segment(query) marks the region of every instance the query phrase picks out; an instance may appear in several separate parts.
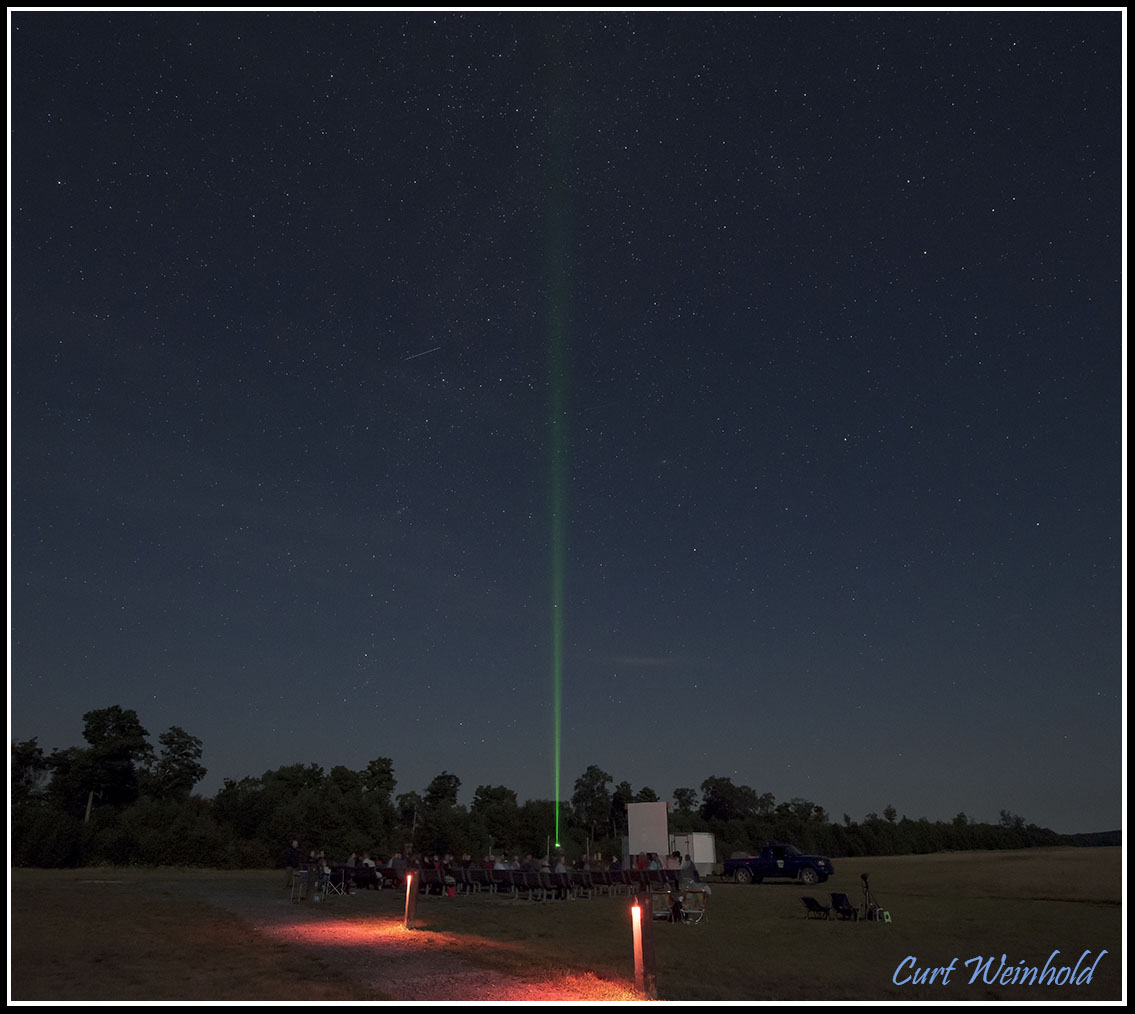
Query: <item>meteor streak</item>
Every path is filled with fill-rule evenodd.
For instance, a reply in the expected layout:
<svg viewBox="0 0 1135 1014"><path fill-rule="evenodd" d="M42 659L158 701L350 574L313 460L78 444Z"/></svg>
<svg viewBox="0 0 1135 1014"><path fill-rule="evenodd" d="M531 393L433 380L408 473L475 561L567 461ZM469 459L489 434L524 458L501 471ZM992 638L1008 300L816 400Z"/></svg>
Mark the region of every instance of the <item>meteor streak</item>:
<svg viewBox="0 0 1135 1014"><path fill-rule="evenodd" d="M409 361L432 353L441 350L441 345L409 356L404 359L403 362Z"/></svg>

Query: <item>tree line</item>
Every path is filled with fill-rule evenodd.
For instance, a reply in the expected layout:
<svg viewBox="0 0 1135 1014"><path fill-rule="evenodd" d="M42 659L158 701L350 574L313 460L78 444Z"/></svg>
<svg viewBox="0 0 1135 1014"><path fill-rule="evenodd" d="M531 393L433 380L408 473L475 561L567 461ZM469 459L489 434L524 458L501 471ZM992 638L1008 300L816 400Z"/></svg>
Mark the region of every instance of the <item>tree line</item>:
<svg viewBox="0 0 1135 1014"><path fill-rule="evenodd" d="M553 841L557 804L550 800L519 801L516 792L503 785L479 785L468 807L458 803L461 779L444 770L422 791L397 792L392 759L378 756L359 772L340 765L326 771L317 764L290 764L256 777L227 778L212 800L191 792L204 776L201 741L175 725L159 736L157 751L134 711L115 706L83 715L85 746L44 753L35 739L11 743L11 852L13 865L54 867L107 864L266 868L277 864L291 840L342 859L352 852L386 858L395 852L521 856L559 851L571 859L587 854L621 855L629 803L660 801L649 786L637 790L593 764L576 779L570 799L559 803L560 842ZM843 857L1083 843L1002 811L998 824L978 823L960 813L949 822L901 817L889 806L860 820L832 821L822 807L800 798L779 802L771 795L714 775L695 788L678 786L671 793L669 825L672 833L707 832L715 836L719 860L769 841L789 841L807 852Z"/></svg>

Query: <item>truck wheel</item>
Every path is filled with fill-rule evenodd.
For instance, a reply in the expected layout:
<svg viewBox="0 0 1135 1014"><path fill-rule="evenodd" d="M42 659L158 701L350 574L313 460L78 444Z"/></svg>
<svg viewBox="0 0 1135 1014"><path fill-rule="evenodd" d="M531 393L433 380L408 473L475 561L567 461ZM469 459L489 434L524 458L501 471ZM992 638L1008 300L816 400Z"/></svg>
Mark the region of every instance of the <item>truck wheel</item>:
<svg viewBox="0 0 1135 1014"><path fill-rule="evenodd" d="M738 868L734 874L735 883L746 884L751 883L753 878L751 872L745 868Z"/></svg>
<svg viewBox="0 0 1135 1014"><path fill-rule="evenodd" d="M816 871L810 867L806 867L800 871L800 879L803 884L810 886L817 884L819 881L819 877Z"/></svg>

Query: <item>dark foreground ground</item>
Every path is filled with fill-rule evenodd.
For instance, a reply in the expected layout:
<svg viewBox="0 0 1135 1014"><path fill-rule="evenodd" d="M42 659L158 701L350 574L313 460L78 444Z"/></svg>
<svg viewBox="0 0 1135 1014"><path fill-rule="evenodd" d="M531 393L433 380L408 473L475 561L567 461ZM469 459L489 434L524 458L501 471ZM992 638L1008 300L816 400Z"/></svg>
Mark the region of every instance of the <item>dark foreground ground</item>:
<svg viewBox="0 0 1135 1014"><path fill-rule="evenodd" d="M403 927L404 900L390 892L365 892L320 903L292 904L280 873L173 870L100 869L71 871L13 870L10 999L15 1000L145 1000L422 1001L448 999L492 1001L615 1001L636 999L623 983L601 981L590 973L510 974L472 964L461 955L469 949L449 935L427 929L429 909L443 903L442 899L422 899L422 931L408 931Z"/></svg>
<svg viewBox="0 0 1135 1014"><path fill-rule="evenodd" d="M15 1000L549 1001L615 1001L635 998L628 899L614 898L536 904L484 897L422 899L414 932L401 927L404 899L393 892L363 892L319 903L291 904L280 873L104 869L71 871L14 870L12 875L10 997ZM953 854L840 861L835 879L808 890L794 883L714 884L707 919L696 927L653 924L659 998L698 1001L920 1001L1109 1002L1125 996L1121 850L1101 848ZM801 897L841 891L858 901L863 871L894 920L889 924L828 922L806 919ZM1049 963L1056 968L1080 966L1075 981L1041 985L1015 981L1015 970Z"/></svg>

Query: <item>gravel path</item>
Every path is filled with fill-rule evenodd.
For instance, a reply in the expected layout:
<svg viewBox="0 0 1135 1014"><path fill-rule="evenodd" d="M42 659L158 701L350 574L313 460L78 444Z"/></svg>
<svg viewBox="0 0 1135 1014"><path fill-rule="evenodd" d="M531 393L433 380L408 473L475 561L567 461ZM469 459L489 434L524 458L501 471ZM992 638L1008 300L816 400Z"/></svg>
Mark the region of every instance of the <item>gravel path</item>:
<svg viewBox="0 0 1135 1014"><path fill-rule="evenodd" d="M634 994L587 972L549 980L521 979L472 966L450 950L458 945L444 934L407 931L401 924L400 915L392 915L390 901L367 892L350 899L335 899L321 903L292 903L283 889L275 896L242 884L200 882L178 886L201 900L238 916L266 937L306 951L328 967L367 990L405 1001L624 1002L638 999ZM362 920L337 917L333 909L345 902L374 909L375 918Z"/></svg>

